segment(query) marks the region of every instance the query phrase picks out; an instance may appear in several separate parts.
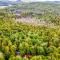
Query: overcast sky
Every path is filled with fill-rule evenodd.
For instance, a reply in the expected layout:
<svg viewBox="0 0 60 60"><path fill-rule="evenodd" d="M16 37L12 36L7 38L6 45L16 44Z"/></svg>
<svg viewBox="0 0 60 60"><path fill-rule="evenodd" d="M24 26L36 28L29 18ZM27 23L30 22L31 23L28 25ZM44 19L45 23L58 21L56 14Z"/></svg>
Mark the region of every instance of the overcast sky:
<svg viewBox="0 0 60 60"><path fill-rule="evenodd" d="M42 1L60 1L60 0L20 0L26 2L31 2ZM11 1L18 1L16 0L8 0ZM0 0L1 1L6 1L4 0Z"/></svg>
<svg viewBox="0 0 60 60"><path fill-rule="evenodd" d="M42 1L60 1L60 0L20 0L26 2L31 2ZM12 1L18 1L16 0L9 0Z"/></svg>
<svg viewBox="0 0 60 60"><path fill-rule="evenodd" d="M21 0L26 2L33 1L60 1L60 0Z"/></svg>

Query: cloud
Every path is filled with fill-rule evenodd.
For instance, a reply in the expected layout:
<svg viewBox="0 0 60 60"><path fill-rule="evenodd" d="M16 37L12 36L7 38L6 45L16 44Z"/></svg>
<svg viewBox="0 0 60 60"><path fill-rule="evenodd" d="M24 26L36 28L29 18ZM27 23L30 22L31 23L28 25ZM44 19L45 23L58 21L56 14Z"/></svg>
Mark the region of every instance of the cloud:
<svg viewBox="0 0 60 60"><path fill-rule="evenodd" d="M34 0L32 0L20 0L24 2L30 2Z"/></svg>
<svg viewBox="0 0 60 60"><path fill-rule="evenodd" d="M8 0L11 1L18 1L16 0Z"/></svg>

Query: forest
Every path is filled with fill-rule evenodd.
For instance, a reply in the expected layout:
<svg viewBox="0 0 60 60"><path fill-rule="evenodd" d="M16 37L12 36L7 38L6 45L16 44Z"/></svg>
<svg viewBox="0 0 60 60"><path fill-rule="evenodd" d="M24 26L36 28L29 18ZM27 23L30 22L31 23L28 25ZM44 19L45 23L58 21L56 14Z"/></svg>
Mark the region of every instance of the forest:
<svg viewBox="0 0 60 60"><path fill-rule="evenodd" d="M52 13L52 12L50 12L49 10L48 11L47 10L46 11L42 8L41 12L43 10L43 12L39 13L38 12L40 12L40 10L39 10L40 8L38 9L38 8L36 8L37 5L41 6L39 4L45 5L45 3L39 3L37 2L37 3L28 3L28 4L31 4L31 5L29 5L29 7L26 8L25 7L21 7L21 5L23 6L24 5L24 6L28 6L27 4L24 3L21 3L21 5L18 4L17 5L3 9L0 9L0 60L60 60L60 16L59 13L55 9L56 13L54 12ZM19 21L16 21L16 19L27 18L30 17L32 19L32 18L36 18L36 20L43 20L43 21L47 21L47 23L50 22L52 24L53 23L54 24L54 27L51 27L49 26L47 27L47 26L44 26L42 25L41 26L39 25L39 26L38 25L27 24L27 23L19 22ZM52 3L46 4L46 5L49 5L52 8L51 4L55 6L57 6L58 5L60 7L59 4L56 4L56 3L53 4ZM35 7L36 11L34 13L33 10ZM18 13L16 12L16 9L18 9L18 12L20 12L20 13ZM33 8L33 6L36 6ZM20 8L20 11L19 11L19 8ZM46 6L47 8L49 7ZM51 11L55 8L52 9ZM32 7L30 7L32 5ZM28 10L27 8L29 8ZM58 7L55 7L58 8ZM26 9L26 12L25 9ZM56 9L59 10L59 9ZM19 14L19 15L16 15ZM34 4L36 4L34 5ZM46 8L44 7L44 8ZM29 10L31 10L29 11ZM19 5L19 6L18 6ZM20 7L19 6L20 6ZM20 8L21 7L21 8ZM33 8L33 9L32 8ZM38 11L39 10L39 11ZM36 13L35 13L36 12Z"/></svg>

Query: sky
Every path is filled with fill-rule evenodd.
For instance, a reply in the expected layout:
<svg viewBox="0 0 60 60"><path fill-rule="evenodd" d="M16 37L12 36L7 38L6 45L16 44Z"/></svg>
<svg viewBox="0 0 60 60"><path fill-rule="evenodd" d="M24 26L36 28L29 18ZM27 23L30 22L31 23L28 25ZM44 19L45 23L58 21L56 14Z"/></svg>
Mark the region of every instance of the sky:
<svg viewBox="0 0 60 60"><path fill-rule="evenodd" d="M60 0L20 0L26 2L31 2L42 1L60 1ZM12 1L17 1L15 0L9 0Z"/></svg>
<svg viewBox="0 0 60 60"><path fill-rule="evenodd" d="M20 1L27 2L31 2L42 1L60 1L60 0L22 0ZM11 1L18 1L16 0L8 0ZM0 0L0 1L1 1L2 0Z"/></svg>
<svg viewBox="0 0 60 60"><path fill-rule="evenodd" d="M21 0L27 2L33 1L31 2L42 1L60 1L60 0Z"/></svg>

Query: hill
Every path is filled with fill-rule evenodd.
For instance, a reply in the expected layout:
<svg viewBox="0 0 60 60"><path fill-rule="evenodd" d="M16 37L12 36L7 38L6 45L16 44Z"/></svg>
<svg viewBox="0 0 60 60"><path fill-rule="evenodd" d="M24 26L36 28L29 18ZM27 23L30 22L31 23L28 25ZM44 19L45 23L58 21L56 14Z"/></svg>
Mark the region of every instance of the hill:
<svg viewBox="0 0 60 60"><path fill-rule="evenodd" d="M44 11L48 12L52 12L60 14L59 11L60 13L60 3L58 2L34 2L30 3L21 3L17 4L11 8L16 10L20 9L21 11L25 11L37 13L43 13Z"/></svg>
<svg viewBox="0 0 60 60"><path fill-rule="evenodd" d="M16 4L13 6L2 9L0 9L0 60L60 60L60 11L59 11L60 3L48 2L35 2L31 3L20 3ZM53 24L54 26L51 25ZM57 9L58 7L59 9ZM43 23L43 27L42 25ZM46 26L47 25L49 26ZM52 27L54 28L51 28Z"/></svg>
<svg viewBox="0 0 60 60"><path fill-rule="evenodd" d="M14 1L12 1L6 0L4 1L0 1L0 6L7 6L16 4L22 2L19 0L12 2Z"/></svg>
<svg viewBox="0 0 60 60"><path fill-rule="evenodd" d="M16 15L15 17L19 18L23 16L24 17L34 17L40 20L50 21L55 24L60 25L60 17L59 19L60 15L60 2L54 1L56 2L50 2L46 1L48 2L35 2L27 3L23 2L19 3L7 8L6 10L9 12L10 12Z"/></svg>

